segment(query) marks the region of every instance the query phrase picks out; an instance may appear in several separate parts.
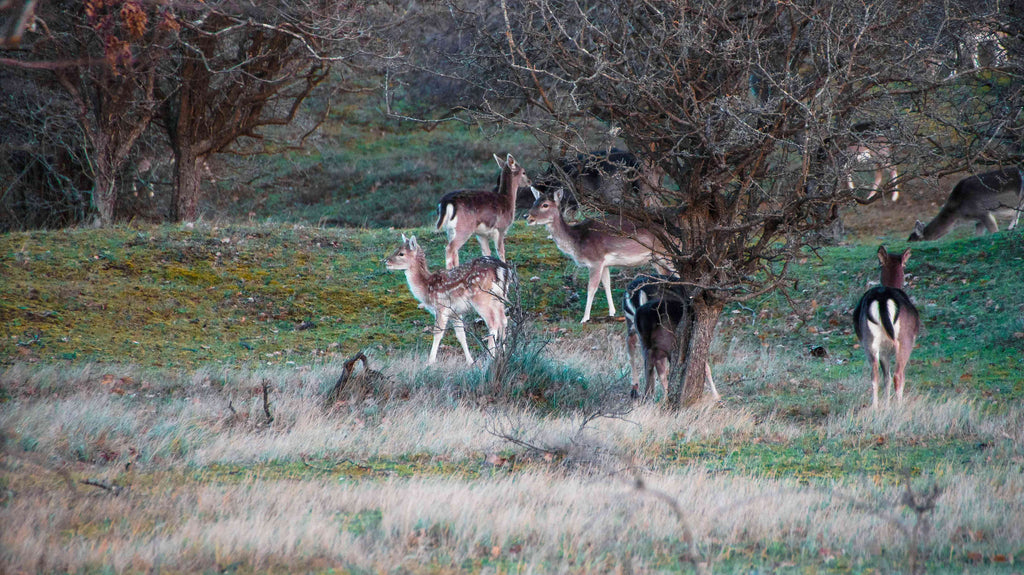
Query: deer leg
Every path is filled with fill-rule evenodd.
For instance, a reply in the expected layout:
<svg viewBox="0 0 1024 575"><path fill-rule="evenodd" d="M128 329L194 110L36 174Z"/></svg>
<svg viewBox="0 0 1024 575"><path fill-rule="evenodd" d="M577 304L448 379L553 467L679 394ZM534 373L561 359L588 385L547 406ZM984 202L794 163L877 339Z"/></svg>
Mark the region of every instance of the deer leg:
<svg viewBox="0 0 1024 575"><path fill-rule="evenodd" d="M505 249L505 245L504 241L505 237L505 232L501 230L496 230L496 234L495 245L498 256L503 262L506 261Z"/></svg>
<svg viewBox="0 0 1024 575"><path fill-rule="evenodd" d="M636 365L636 359L638 340L638 335L634 329L630 328L627 332L626 345L627 356L629 361L631 384L631 397L635 399L639 397L638 386L638 373Z"/></svg>
<svg viewBox="0 0 1024 575"><path fill-rule="evenodd" d="M993 213L989 211L978 223L976 226L976 235L983 235L986 230L990 233L996 233L998 230L998 225Z"/></svg>
<svg viewBox="0 0 1024 575"><path fill-rule="evenodd" d="M463 322L461 317L456 315L453 321L453 327L457 338L464 352L468 364L473 364L473 358L468 346Z"/></svg>
<svg viewBox="0 0 1024 575"><path fill-rule="evenodd" d="M872 369L872 408L878 408L878 391L879 369L879 358L868 350L867 356Z"/></svg>
<svg viewBox="0 0 1024 575"><path fill-rule="evenodd" d="M903 393L905 386L905 369L913 348L913 337L908 341L903 341L898 347L896 353L896 368L894 376L894 385L898 402L902 404L903 398Z"/></svg>
<svg viewBox="0 0 1024 575"><path fill-rule="evenodd" d="M669 360L669 356L665 355L657 359L656 368L659 382L663 391L662 402L668 402L668 377L670 369Z"/></svg>
<svg viewBox="0 0 1024 575"><path fill-rule="evenodd" d="M593 298L602 279L604 270L604 265L600 264L594 268L590 268L588 280L587 297L584 315L580 323L585 323L589 320L593 302Z"/></svg>
<svg viewBox="0 0 1024 575"><path fill-rule="evenodd" d="M606 266L603 268L602 281L604 285L609 311L609 316L613 317L616 312L612 296L610 273L610 268Z"/></svg>
<svg viewBox="0 0 1024 575"><path fill-rule="evenodd" d="M712 392L714 399L718 400L722 398L716 388L712 375L710 365L707 361L705 364L705 372L706 382L710 388Z"/></svg>
<svg viewBox="0 0 1024 575"><path fill-rule="evenodd" d="M490 256L491 252L490 247L488 243L488 237L478 234L475 235L475 236L480 246L482 256Z"/></svg>
<svg viewBox="0 0 1024 575"><path fill-rule="evenodd" d="M653 398L655 374L655 364L651 350L646 350L644 354L644 372L645 390L643 396L645 398Z"/></svg>
<svg viewBox="0 0 1024 575"><path fill-rule="evenodd" d="M1014 217L1008 228L1011 230L1015 229L1019 222L1020 216L1023 209L1024 211L1024 195L1020 195L1018 205L1014 209ZM1020 177L1024 178L1024 174Z"/></svg>
<svg viewBox="0 0 1024 575"><path fill-rule="evenodd" d="M891 362L887 354L885 354L880 356L879 361L881 368L881 374L885 395L885 400L887 404L891 404L892 400L892 369Z"/></svg>
<svg viewBox="0 0 1024 575"><path fill-rule="evenodd" d="M448 322L450 313L446 308L442 307L438 309L434 329L432 346L428 361L428 365L435 363L439 346Z"/></svg>
<svg viewBox="0 0 1024 575"><path fill-rule="evenodd" d="M898 173L896 167L891 167L889 171L890 171L890 181L893 182L892 187L891 201L895 202L899 199L898 177Z"/></svg>
<svg viewBox="0 0 1024 575"><path fill-rule="evenodd" d="M446 269L451 269L459 266L459 251L471 235L467 232L462 232L457 228L452 233L450 231L448 243L446 247L445 258Z"/></svg>

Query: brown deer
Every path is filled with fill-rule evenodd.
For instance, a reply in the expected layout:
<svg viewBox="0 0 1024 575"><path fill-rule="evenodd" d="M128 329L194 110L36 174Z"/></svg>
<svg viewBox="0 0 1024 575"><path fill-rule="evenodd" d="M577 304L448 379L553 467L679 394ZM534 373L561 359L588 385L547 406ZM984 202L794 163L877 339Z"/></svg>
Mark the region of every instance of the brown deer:
<svg viewBox="0 0 1024 575"><path fill-rule="evenodd" d="M629 357L632 383L631 398L636 399L640 397L635 366L636 345L640 345L644 363L645 385L644 398L653 395L655 381L659 382L663 390L663 397L668 398L668 377L676 340L675 331L678 325L689 317L689 297L686 289L679 282L679 278L655 274L641 274L630 283L623 297L623 307L627 328L627 353ZM705 377L715 399L720 399L712 377L710 365L705 362Z"/></svg>
<svg viewBox="0 0 1024 575"><path fill-rule="evenodd" d="M920 323L918 311L902 288L904 284L904 267L911 254L909 248L899 255L889 255L883 246L879 247L878 256L881 266L881 285L868 290L861 298L853 313L855 332L872 368L872 408L878 406L879 369L881 365L888 398L892 399L889 388L890 376L899 402L902 402L905 378L904 372L920 329ZM893 375L890 364L890 354L895 355L896 369Z"/></svg>
<svg viewBox="0 0 1024 575"><path fill-rule="evenodd" d="M871 140L847 146L846 151L849 158L849 170L847 174L848 189L852 192L855 188L853 173L859 167L873 167L874 181L872 187L864 200L857 200L861 203L872 203L880 197L883 191L882 184L887 172L891 186L891 201L896 202L899 196L898 179L899 174L893 163L891 149L887 140L881 136Z"/></svg>
<svg viewBox="0 0 1024 575"><path fill-rule="evenodd" d="M650 231L640 228L633 222L625 218L587 219L571 225L564 221L560 207L565 193L560 188L551 193L543 193L532 187L535 198L534 206L528 211L527 220L529 225L546 225L558 249L574 260L577 265L587 267L589 271L587 298L582 323L589 321L594 296L600 284L604 285L610 316L615 316L615 310L611 290L610 267L633 267L651 263L659 264L657 257L662 245Z"/></svg>
<svg viewBox="0 0 1024 575"><path fill-rule="evenodd" d="M945 235L961 220L976 220L976 235L983 235L987 229L991 234L999 230L995 216L1005 217L1014 216L1008 228L1013 230L1019 222L1020 213L1024 207L1024 177L1020 168L1011 167L965 178L959 181L953 189L937 215L926 225L918 220L907 241L935 240Z"/></svg>
<svg viewBox="0 0 1024 575"><path fill-rule="evenodd" d="M436 229L445 231L448 239L445 257L445 266L450 269L459 266L459 250L471 236L476 236L484 256L491 255L487 239L493 241L499 258L505 262L505 236L515 217L516 196L520 187L529 186L530 182L522 167L510 153L504 161L493 155L501 170L497 191L475 190L458 190L445 194L439 202Z"/></svg>
<svg viewBox="0 0 1024 575"><path fill-rule="evenodd" d="M486 342L488 350L492 355L503 338L507 320L505 311L506 291L513 274L512 269L499 259L488 256L479 257L465 265L433 273L428 270L425 254L414 236L407 239L403 233L402 243L385 262L388 270L404 270L410 290L414 296L435 318L432 345L428 363L435 363L440 342L450 320L453 320L455 333L469 363L474 362L466 340L462 316L472 308L482 317L489 331Z"/></svg>

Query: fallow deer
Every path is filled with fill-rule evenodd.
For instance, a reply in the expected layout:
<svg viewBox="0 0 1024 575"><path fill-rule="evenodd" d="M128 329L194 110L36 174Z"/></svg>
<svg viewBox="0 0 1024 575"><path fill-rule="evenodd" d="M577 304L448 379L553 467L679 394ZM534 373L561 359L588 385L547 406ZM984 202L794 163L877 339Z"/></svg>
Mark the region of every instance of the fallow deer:
<svg viewBox="0 0 1024 575"><path fill-rule="evenodd" d="M459 190L447 193L439 200L436 230L444 230L448 239L445 257L446 269L459 266L459 250L470 237L475 235L480 245L482 254L487 257L491 254L487 239L493 241L499 258L505 262L505 236L515 217L516 197L520 186L529 186L530 182L522 167L509 153L504 162L495 154L494 159L502 170L497 191L475 190Z"/></svg>
<svg viewBox="0 0 1024 575"><path fill-rule="evenodd" d="M853 173L859 166L873 168L874 180L873 185L865 199L859 203L873 203L882 193L882 184L886 174L888 174L892 189L890 199L895 203L899 196L898 180L899 174L893 162L891 149L887 140L881 137L872 140L850 145L846 149L849 159L849 170L847 174L848 189L852 192L855 188Z"/></svg>
<svg viewBox="0 0 1024 575"><path fill-rule="evenodd" d="M636 367L637 345L641 347L641 356L645 366L645 397L652 395L655 378L660 382L666 398L668 391L669 362L675 345L675 330L688 311L689 295L677 277L658 274L640 274L628 285L623 297L623 310L627 331L627 353L630 364L632 386L630 395L634 400L640 397ZM706 361L705 366L706 380L716 400L720 398L713 380L710 365Z"/></svg>
<svg viewBox="0 0 1024 575"><path fill-rule="evenodd" d="M881 285L868 290L861 298L853 313L855 332L872 368L872 407L878 407L878 395L879 371L880 365L885 382L887 397L891 399L889 384L891 378L899 402L902 402L905 379L905 369L912 351L916 337L920 330L920 321L917 309L903 290L905 265L911 254L909 248L899 255L889 255L881 245L877 253L881 266ZM891 371L890 355L894 355L896 363L895 374Z"/></svg>
<svg viewBox="0 0 1024 575"><path fill-rule="evenodd" d="M935 240L945 235L961 220L976 220L976 235L983 235L987 229L991 234L999 230L995 216L1006 217L1013 217L1008 229L1013 230L1019 222L1020 213L1024 207L1024 177L1020 168L1011 167L965 178L959 181L953 189L937 215L926 225L918 220L907 241Z"/></svg>
<svg viewBox="0 0 1024 575"><path fill-rule="evenodd" d="M882 185L886 175L890 176L888 182L891 187L891 201L896 202L899 196L898 179L899 175L894 162L891 144L888 138L877 129L874 122L867 121L854 124L850 129L851 135L857 140L846 145L843 152L848 189L852 192L856 188L853 176L854 172L871 171L874 176L873 184L867 196L863 200L857 199L858 203L869 204L878 200L882 195L883 189Z"/></svg>
<svg viewBox="0 0 1024 575"><path fill-rule="evenodd" d="M527 220L529 225L546 225L559 250L572 258L577 265L587 267L589 271L587 298L582 324L589 321L594 296L600 284L604 284L610 316L615 316L615 310L611 290L610 267L633 267L651 263L657 264L657 255L662 246L653 233L639 227L633 222L625 218L589 219L573 224L564 221L560 207L565 194L561 188L551 193L542 193L535 188L531 188L535 197L534 206L528 211Z"/></svg>
<svg viewBox="0 0 1024 575"><path fill-rule="evenodd" d="M440 342L450 320L454 320L454 330L468 363L474 362L466 340L462 316L472 308L482 317L489 331L486 342L489 352L493 355L497 345L502 341L507 321L505 310L506 290L512 278L513 271L508 265L496 258L488 256L479 257L462 266L431 273L427 266L425 254L414 236L407 239L403 233L402 243L385 262L388 270L404 270L410 290L414 296L435 318L432 345L428 363L435 363Z"/></svg>

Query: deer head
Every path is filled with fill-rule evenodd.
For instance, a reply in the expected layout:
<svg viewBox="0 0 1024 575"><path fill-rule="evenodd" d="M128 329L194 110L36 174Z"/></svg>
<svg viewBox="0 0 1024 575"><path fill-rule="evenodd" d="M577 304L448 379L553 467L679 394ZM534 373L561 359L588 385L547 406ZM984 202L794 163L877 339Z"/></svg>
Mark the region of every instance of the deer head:
<svg viewBox="0 0 1024 575"><path fill-rule="evenodd" d="M564 195L564 190L561 188L556 189L553 194L543 193L536 188L531 186L531 191L535 198L534 204L529 211L527 215L527 223L530 225L544 225L552 222L556 217L560 217L559 209Z"/></svg>
<svg viewBox="0 0 1024 575"><path fill-rule="evenodd" d="M402 233L402 243L385 261L386 268L390 270L403 270L410 269L416 263L418 258L424 254L414 235L408 238Z"/></svg>
<svg viewBox="0 0 1024 575"><path fill-rule="evenodd" d="M894 255L888 254L884 246L880 246L877 254L881 265L881 282L884 286L893 288L902 289L905 283L905 278L904 271L906 262L910 259L911 252L909 248L899 255Z"/></svg>

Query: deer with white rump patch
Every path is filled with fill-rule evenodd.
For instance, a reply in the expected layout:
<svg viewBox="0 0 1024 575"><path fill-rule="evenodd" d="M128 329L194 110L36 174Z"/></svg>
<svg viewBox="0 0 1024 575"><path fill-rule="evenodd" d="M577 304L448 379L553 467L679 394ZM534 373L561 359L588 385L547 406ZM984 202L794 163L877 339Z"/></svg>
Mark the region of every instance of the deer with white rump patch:
<svg viewBox="0 0 1024 575"><path fill-rule="evenodd" d="M935 240L945 235L961 220L976 220L976 235L982 235L986 230L991 234L999 230L995 216L1014 218L1007 229L1013 230L1019 222L1020 213L1024 207L1024 177L1020 168L1011 167L965 178L959 181L953 189L937 215L926 225L917 220L908 241Z"/></svg>
<svg viewBox="0 0 1024 575"><path fill-rule="evenodd" d="M534 206L528 211L527 220L529 225L546 225L559 250L572 258L577 265L588 267L589 273L586 305L581 323L589 322L594 296L600 284L604 284L610 316L615 316L615 310L611 290L610 267L633 267L651 263L657 264L657 255L661 250L661 244L652 232L639 227L627 218L587 219L572 225L563 220L560 205L564 197L564 191L560 188L551 193L543 193L532 187L535 198Z"/></svg>
<svg viewBox="0 0 1024 575"><path fill-rule="evenodd" d="M920 329L920 321L918 311L902 288L905 282L904 271L905 265L911 254L909 248L899 255L889 255L883 245L877 253L881 266L881 285L870 289L863 295L853 313L853 320L856 334L872 368L872 407L878 406L879 367L885 380L887 397L891 399L889 384L891 377L898 401L902 403L905 380L904 372ZM895 356L896 366L895 373L891 371L890 354Z"/></svg>
<svg viewBox="0 0 1024 575"><path fill-rule="evenodd" d="M689 311L690 299L688 291L680 282L679 277L656 274L640 274L628 285L623 297L623 310L627 331L627 353L630 364L632 386L630 394L633 399L640 399L635 363L638 344L643 358L645 383L644 398L653 395L655 380L662 386L664 399L668 397L668 377L676 344L675 332L680 323L691 320ZM705 379L715 399L720 399L712 377L710 365L705 362Z"/></svg>
<svg viewBox="0 0 1024 575"><path fill-rule="evenodd" d="M447 193L439 200L436 230L444 230L448 239L445 257L445 266L450 269L459 266L459 250L471 236L476 236L484 256L491 255L488 240L493 241L499 258L506 262L504 241L506 233L514 220L517 191L521 187L529 186L530 182L522 167L509 153L504 162L495 154L494 159L502 170L497 191L475 190L459 190Z"/></svg>
<svg viewBox="0 0 1024 575"><path fill-rule="evenodd" d="M497 344L502 341L507 321L505 308L506 294L513 272L509 266L497 258L486 256L477 258L465 265L433 273L428 270L425 254L414 236L407 239L403 233L402 243L385 262L388 270L404 270L410 290L414 296L435 318L432 345L428 363L435 363L440 342L450 319L454 324L455 334L463 350L468 363L474 362L466 340L462 316L472 308L483 318L489 332L486 342L489 352L493 355Z"/></svg>

